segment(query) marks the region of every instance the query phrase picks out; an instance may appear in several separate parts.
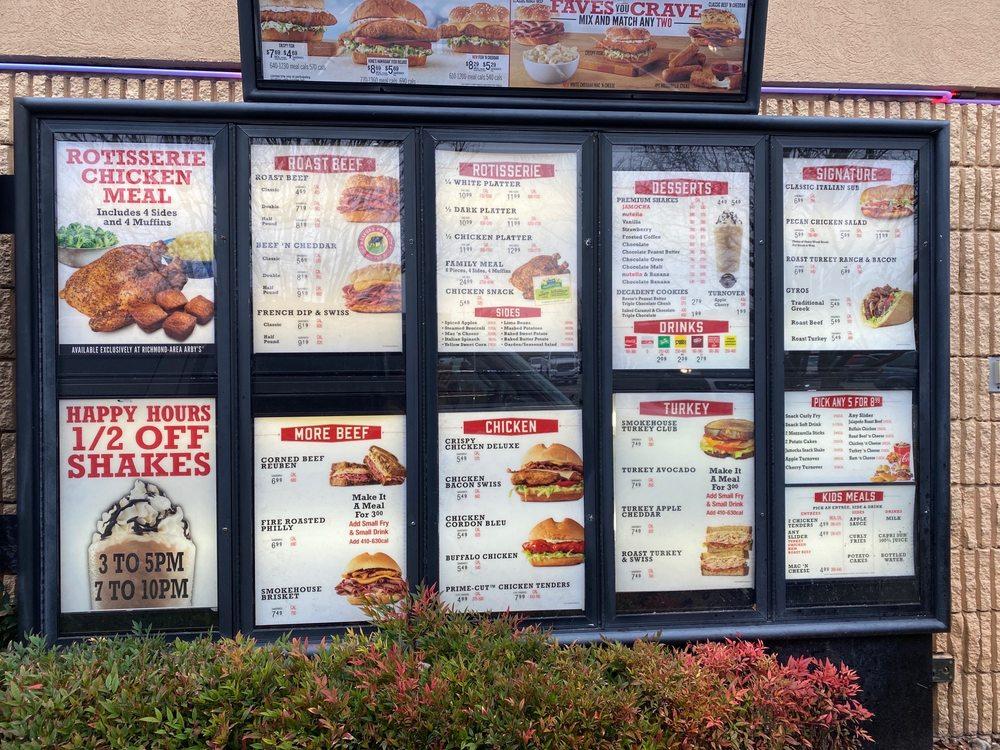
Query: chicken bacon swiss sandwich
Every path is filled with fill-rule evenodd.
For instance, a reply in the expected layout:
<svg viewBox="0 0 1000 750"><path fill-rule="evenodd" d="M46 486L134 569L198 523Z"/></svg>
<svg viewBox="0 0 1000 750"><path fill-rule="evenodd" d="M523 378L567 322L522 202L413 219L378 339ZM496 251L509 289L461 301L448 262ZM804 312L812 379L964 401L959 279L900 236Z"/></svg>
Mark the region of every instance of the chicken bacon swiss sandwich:
<svg viewBox="0 0 1000 750"><path fill-rule="evenodd" d="M347 565L342 580L335 588L337 594L347 597L349 604L356 605L369 603L376 604L386 604L396 602L407 594L407 585L402 576L402 570L393 558L383 553L378 553L362 553L353 558Z"/></svg>
<svg viewBox="0 0 1000 750"><path fill-rule="evenodd" d="M581 564L584 560L584 527L574 520L568 518L558 522L549 517L535 525L528 534L528 540L521 546L531 565L537 567L567 566Z"/></svg>
<svg viewBox="0 0 1000 750"><path fill-rule="evenodd" d="M582 498L584 493L583 462L581 458L574 450L562 444L555 443L550 446L539 444L531 448L524 457L521 468L516 470L509 469L514 490L524 502L537 502L570 501Z"/></svg>
<svg viewBox="0 0 1000 750"><path fill-rule="evenodd" d="M410 67L426 66L427 58L432 52L432 42L437 41L439 37L438 31L427 26L427 18L420 8L408 0L364 0L356 8L351 19L352 27L340 37L343 46L351 52L354 63L365 65L369 57L380 58L406 58Z"/></svg>
<svg viewBox="0 0 1000 750"><path fill-rule="evenodd" d="M262 3L260 10L261 36L262 41L317 42L322 40L328 26L334 26L337 22L336 17L325 10L324 0L274 0L274 2Z"/></svg>

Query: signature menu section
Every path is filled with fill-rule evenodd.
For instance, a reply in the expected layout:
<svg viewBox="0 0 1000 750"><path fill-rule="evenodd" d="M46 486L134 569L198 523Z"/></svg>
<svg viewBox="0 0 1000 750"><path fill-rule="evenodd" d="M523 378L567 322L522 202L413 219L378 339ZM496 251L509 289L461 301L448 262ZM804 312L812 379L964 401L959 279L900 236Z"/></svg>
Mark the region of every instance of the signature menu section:
<svg viewBox="0 0 1000 750"><path fill-rule="evenodd" d="M909 391L847 392L785 392L785 482L791 484L820 483L833 481L886 483L913 482L913 396Z"/></svg>
<svg viewBox="0 0 1000 750"><path fill-rule="evenodd" d="M827 578L910 576L914 574L914 510L915 486L858 487L786 487L786 577L790 580Z"/></svg>
<svg viewBox="0 0 1000 750"><path fill-rule="evenodd" d="M254 350L258 353L397 352L402 348L402 281L400 221L400 164L398 146L355 142L302 143L258 140L251 144L251 222L253 245Z"/></svg>
<svg viewBox="0 0 1000 750"><path fill-rule="evenodd" d="M753 587L754 453L753 395L749 393L714 394L698 393L646 394L620 393L614 395L614 479L616 546L616 589L619 593L749 588Z"/></svg>
<svg viewBox="0 0 1000 750"><path fill-rule="evenodd" d="M215 276L214 233L213 144L193 138L148 138L140 140L109 136L103 141L56 140L55 147L59 354L68 355L130 356L210 353L214 350Z"/></svg>
<svg viewBox="0 0 1000 750"><path fill-rule="evenodd" d="M439 577L442 599L460 608L478 611L526 611L581 610L584 606L584 492L581 412L577 410L540 410L526 411L442 413L439 418Z"/></svg>
<svg viewBox="0 0 1000 750"><path fill-rule="evenodd" d="M360 607L367 602L386 604L405 596L406 528L405 416L401 415L374 415L370 416L272 417L255 419L255 564L256 620L257 625L296 625L355 622L367 619Z"/></svg>
<svg viewBox="0 0 1000 750"><path fill-rule="evenodd" d="M198 398L161 398L157 399L76 399L59 401L59 535L61 611L65 613L217 606L216 522L215 399Z"/></svg>
<svg viewBox="0 0 1000 750"><path fill-rule="evenodd" d="M745 368L749 366L750 339L749 330L750 229L749 206L749 174L737 172L682 172L613 171L613 365L616 369Z"/></svg>
<svg viewBox="0 0 1000 750"><path fill-rule="evenodd" d="M915 203L914 162L905 160L785 158L783 167L785 320L785 350L910 350L914 348L914 279Z"/></svg>
<svg viewBox="0 0 1000 750"><path fill-rule="evenodd" d="M576 152L548 153L488 153L439 147L436 152L436 182L438 347L440 352L490 352L577 351L577 293L580 265L578 254L578 157Z"/></svg>

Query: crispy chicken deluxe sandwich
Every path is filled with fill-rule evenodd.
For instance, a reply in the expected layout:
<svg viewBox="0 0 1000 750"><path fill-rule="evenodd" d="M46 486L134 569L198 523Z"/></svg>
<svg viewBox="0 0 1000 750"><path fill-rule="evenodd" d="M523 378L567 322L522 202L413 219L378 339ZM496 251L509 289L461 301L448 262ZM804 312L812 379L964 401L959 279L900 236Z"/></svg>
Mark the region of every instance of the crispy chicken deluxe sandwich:
<svg viewBox="0 0 1000 750"><path fill-rule="evenodd" d="M317 42L322 40L328 26L334 26L337 22L336 17L325 10L324 0L275 0L274 2L262 4L260 9L261 41Z"/></svg>
<svg viewBox="0 0 1000 750"><path fill-rule="evenodd" d="M384 58L406 58L410 67L426 66L427 57L432 53L432 42L437 41L439 36L437 31L428 27L426 16L420 8L408 0L365 0L356 7L351 19L352 27L341 36L341 42L351 53L356 64L366 64L369 57Z"/></svg>
<svg viewBox="0 0 1000 750"><path fill-rule="evenodd" d="M383 553L362 553L353 558L347 565L342 580L335 588L337 594L347 597L350 604L359 605L367 603L380 604L394 603L407 594L407 585L402 576L402 570L393 558Z"/></svg>
<svg viewBox="0 0 1000 750"><path fill-rule="evenodd" d="M578 565L584 561L584 527L573 519L567 519L557 522L549 517L535 525L529 533L528 540L521 546L532 566L545 567Z"/></svg>
<svg viewBox="0 0 1000 750"><path fill-rule="evenodd" d="M509 469L514 490L525 502L571 501L580 499L584 492L582 459L575 451L564 445L556 443L549 446L542 444L536 445L529 450L523 460L522 467L517 470Z"/></svg>

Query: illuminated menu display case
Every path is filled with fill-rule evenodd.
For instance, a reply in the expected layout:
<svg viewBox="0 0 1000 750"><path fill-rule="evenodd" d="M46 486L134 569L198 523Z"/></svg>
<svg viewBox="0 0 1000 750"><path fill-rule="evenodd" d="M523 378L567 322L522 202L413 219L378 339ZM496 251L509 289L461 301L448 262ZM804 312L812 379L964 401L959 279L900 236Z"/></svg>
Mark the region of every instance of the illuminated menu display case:
<svg viewBox="0 0 1000 750"><path fill-rule="evenodd" d="M60 639L128 631L135 620L162 632L251 632L266 640L287 632L316 636L366 624L365 601L393 602L420 584L434 584L449 605L474 612L516 611L568 638L823 635L861 622L868 632L932 632L947 618L947 123L600 113L444 111L429 109L142 103L17 101L18 441L22 627Z"/></svg>

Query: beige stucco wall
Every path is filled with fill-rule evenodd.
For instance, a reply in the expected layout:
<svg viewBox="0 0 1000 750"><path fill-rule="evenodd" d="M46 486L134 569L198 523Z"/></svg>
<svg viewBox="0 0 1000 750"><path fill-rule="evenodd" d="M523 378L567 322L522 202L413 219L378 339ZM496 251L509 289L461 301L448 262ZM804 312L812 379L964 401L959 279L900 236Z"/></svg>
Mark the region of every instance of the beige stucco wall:
<svg viewBox="0 0 1000 750"><path fill-rule="evenodd" d="M1000 88L1000 74L994 49L1000 34L1000 12L984 12L991 4L933 0L771 0L764 77L767 82L808 82L940 86L960 88ZM42 6L35 0L0 0L0 57L39 58L98 61L120 60L179 63L233 67L239 58L235 0L50 0ZM329 7L352 7L352 0L328 0Z"/></svg>

